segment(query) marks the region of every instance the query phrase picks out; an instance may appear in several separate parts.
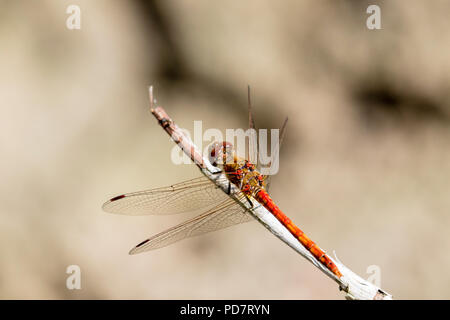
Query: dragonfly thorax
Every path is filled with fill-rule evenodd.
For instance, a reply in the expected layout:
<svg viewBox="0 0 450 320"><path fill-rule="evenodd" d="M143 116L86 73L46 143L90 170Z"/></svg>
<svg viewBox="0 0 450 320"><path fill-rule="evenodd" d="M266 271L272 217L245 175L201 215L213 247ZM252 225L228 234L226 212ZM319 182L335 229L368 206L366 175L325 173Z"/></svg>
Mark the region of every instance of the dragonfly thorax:
<svg viewBox="0 0 450 320"><path fill-rule="evenodd" d="M230 181L234 184L245 194L250 196L254 196L259 190L265 188L264 178L265 177L255 170L253 164L245 160L244 161L236 164L226 165L224 166L224 170L227 177Z"/></svg>
<svg viewBox="0 0 450 320"><path fill-rule="evenodd" d="M228 180L241 190L243 192L248 195L253 195L260 189L265 187L264 176L260 174L252 163L244 159L238 158L232 144L225 141L223 142L216 142L211 145L209 149L209 160L213 165L221 168L227 176Z"/></svg>

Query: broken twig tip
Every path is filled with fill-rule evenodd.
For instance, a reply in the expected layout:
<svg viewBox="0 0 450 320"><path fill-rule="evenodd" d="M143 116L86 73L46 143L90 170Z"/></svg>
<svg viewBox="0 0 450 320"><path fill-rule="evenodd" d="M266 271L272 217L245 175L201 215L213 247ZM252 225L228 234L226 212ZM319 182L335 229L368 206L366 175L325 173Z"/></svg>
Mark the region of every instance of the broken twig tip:
<svg viewBox="0 0 450 320"><path fill-rule="evenodd" d="M151 86L153 85L149 86L149 93L150 105L150 109L153 114L154 108L153 109L155 101L153 94L153 86Z"/></svg>

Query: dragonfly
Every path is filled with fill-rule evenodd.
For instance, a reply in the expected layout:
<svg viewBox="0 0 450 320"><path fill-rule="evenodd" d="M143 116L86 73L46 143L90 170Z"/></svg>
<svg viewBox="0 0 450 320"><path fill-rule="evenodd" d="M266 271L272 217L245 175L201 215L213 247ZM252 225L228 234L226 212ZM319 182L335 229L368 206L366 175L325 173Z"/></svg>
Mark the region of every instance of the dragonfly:
<svg viewBox="0 0 450 320"><path fill-rule="evenodd" d="M263 206L322 264L338 277L342 277L337 267L327 254L284 214L271 198L268 192L268 187L271 175L262 175L255 165L246 158L239 157L232 143L224 141L212 143L207 152L210 163L225 174L220 178L229 186L228 193L217 187L208 177L204 176L164 187L118 195L105 202L102 207L105 212L129 215L145 215L149 214L160 215L200 211L201 213L193 218L146 239L131 249L129 254L136 254L163 247L185 239L254 220L250 212L229 196L232 190L237 190L233 195L238 199L248 200L249 204L253 205L252 199ZM254 129L254 122L251 112L251 104L249 99L249 127ZM287 117L281 129L279 146L283 139L287 121ZM231 188L232 184L236 188Z"/></svg>

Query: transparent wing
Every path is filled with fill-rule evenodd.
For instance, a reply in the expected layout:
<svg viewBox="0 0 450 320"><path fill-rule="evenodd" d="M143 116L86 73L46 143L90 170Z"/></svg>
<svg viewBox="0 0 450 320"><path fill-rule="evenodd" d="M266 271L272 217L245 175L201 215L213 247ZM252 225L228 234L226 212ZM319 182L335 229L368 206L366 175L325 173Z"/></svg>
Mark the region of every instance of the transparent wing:
<svg viewBox="0 0 450 320"><path fill-rule="evenodd" d="M157 215L168 214L172 214L197 210L203 208L209 208L229 198L223 191L219 189L206 177L201 177L165 187L124 194L115 197L104 203L102 207L104 211L111 213L116 213L128 215L142 215L153 214Z"/></svg>
<svg viewBox="0 0 450 320"><path fill-rule="evenodd" d="M251 162L255 163L259 160L258 156L259 144L259 138L257 134L256 133L257 131L252 111L252 107L250 89L250 85L248 85L248 103L249 125L249 129L251 129L255 130L255 135L249 137L248 141L246 146L248 150L248 153L246 159Z"/></svg>
<svg viewBox="0 0 450 320"><path fill-rule="evenodd" d="M196 217L153 236L134 247L129 253L131 254L135 254L163 247L181 240L231 226L253 220L253 216L233 200L229 198L228 199L219 204L215 207Z"/></svg>
<svg viewBox="0 0 450 320"><path fill-rule="evenodd" d="M269 168L271 166L273 162L277 162L276 161L275 157L278 157L285 134L288 121L288 117L286 117L280 131L280 134L278 143L278 147L274 150L278 151L276 152L272 155L272 158L269 164ZM270 187L271 179L271 177L273 176L269 175L264 176L264 177L266 185L266 190L268 191Z"/></svg>

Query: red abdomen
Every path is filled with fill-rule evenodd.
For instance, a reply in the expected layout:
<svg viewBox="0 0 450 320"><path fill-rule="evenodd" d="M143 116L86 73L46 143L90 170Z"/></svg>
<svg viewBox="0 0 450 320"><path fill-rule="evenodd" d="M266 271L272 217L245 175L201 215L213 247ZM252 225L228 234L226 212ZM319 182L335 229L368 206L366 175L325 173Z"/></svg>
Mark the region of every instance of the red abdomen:
<svg viewBox="0 0 450 320"><path fill-rule="evenodd" d="M312 253L317 260L318 260L325 266L334 274L338 277L342 276L337 267L324 251L318 247L315 243L304 234L303 231L294 224L278 207L273 201L264 189L260 189L253 197L259 202L281 222L301 243L306 249Z"/></svg>

